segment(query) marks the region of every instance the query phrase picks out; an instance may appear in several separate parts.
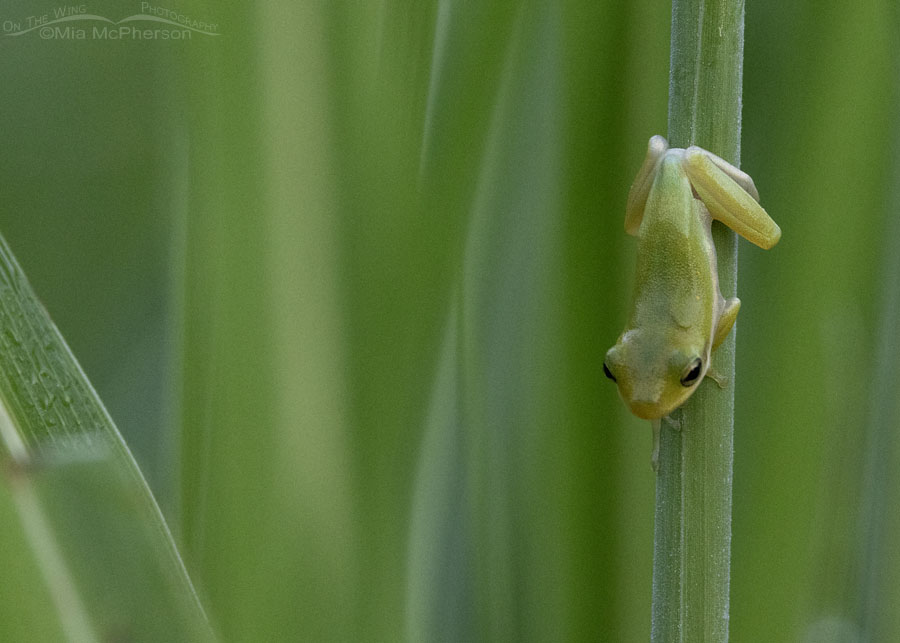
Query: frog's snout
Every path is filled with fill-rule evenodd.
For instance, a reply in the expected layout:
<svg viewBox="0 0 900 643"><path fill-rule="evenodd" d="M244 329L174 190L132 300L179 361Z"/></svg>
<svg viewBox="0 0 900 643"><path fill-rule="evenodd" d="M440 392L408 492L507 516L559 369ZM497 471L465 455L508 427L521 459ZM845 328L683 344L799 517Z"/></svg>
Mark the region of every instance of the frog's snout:
<svg viewBox="0 0 900 643"><path fill-rule="evenodd" d="M637 387L623 396L624 400L634 414L641 418L650 420L659 418L666 414L661 405L662 390L660 386L652 386L648 384L646 385Z"/></svg>
<svg viewBox="0 0 900 643"><path fill-rule="evenodd" d="M632 400L628 403L629 407L634 414L642 419L649 420L653 420L658 419L667 414L660 404L658 397L656 399L648 400L638 399Z"/></svg>

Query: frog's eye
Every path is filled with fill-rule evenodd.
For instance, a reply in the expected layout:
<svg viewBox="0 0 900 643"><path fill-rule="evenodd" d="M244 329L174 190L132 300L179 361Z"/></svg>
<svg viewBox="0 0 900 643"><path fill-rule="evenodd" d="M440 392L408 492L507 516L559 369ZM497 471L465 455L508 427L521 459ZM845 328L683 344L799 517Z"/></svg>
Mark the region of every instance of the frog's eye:
<svg viewBox="0 0 900 643"><path fill-rule="evenodd" d="M680 381L681 384L686 387L692 386L697 381L700 376L702 368L702 362L700 358L695 358L687 367L683 372Z"/></svg>
<svg viewBox="0 0 900 643"><path fill-rule="evenodd" d="M612 381L615 382L617 381L615 376L612 374L605 361L603 364L603 370L606 377Z"/></svg>

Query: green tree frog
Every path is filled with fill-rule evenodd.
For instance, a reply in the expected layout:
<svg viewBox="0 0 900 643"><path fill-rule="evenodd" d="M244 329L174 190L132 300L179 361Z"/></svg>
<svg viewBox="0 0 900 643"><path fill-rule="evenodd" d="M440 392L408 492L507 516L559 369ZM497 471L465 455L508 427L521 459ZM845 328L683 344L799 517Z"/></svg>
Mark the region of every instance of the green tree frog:
<svg viewBox="0 0 900 643"><path fill-rule="evenodd" d="M638 238L636 274L630 318L614 346L607 352L603 367L605 375L617 384L621 398L636 416L653 421L654 436L653 465L655 470L658 457L660 421L685 402L707 375L719 381L709 370L711 353L724 341L735 322L740 305L739 298L724 299L719 288L715 248L711 234L711 220L717 219L751 242L767 250L777 243L782 231L758 203L759 196L751 177L716 155L697 147L669 148L667 141L659 135L650 138L647 155L630 190L626 206L625 231Z"/></svg>

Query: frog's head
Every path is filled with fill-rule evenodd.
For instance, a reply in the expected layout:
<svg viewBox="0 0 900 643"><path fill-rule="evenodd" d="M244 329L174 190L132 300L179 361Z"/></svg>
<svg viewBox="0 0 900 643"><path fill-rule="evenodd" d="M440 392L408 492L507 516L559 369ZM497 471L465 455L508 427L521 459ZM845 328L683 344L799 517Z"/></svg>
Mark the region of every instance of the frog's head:
<svg viewBox="0 0 900 643"><path fill-rule="evenodd" d="M631 329L622 334L616 344L607 352L603 367L605 375L617 384L620 396L634 414L643 419L659 419L681 406L697 387L708 369L708 353L704 355L705 347L685 334L674 332L661 333L657 330Z"/></svg>

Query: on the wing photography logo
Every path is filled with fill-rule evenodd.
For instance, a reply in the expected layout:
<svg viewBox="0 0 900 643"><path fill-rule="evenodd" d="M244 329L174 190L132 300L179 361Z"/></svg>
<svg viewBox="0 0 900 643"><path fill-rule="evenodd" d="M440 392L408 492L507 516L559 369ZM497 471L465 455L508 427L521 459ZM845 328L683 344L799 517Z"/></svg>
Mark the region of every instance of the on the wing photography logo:
<svg viewBox="0 0 900 643"><path fill-rule="evenodd" d="M46 11L17 18L2 17L0 28L4 37L38 37L44 40L75 40L151 41L166 40L190 41L196 37L202 38L220 35L219 25L175 9L147 2L140 2L137 13L116 19L90 11L87 4L58 6Z"/></svg>

